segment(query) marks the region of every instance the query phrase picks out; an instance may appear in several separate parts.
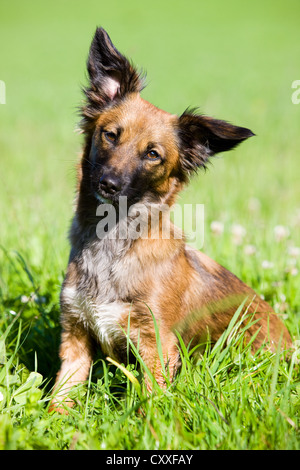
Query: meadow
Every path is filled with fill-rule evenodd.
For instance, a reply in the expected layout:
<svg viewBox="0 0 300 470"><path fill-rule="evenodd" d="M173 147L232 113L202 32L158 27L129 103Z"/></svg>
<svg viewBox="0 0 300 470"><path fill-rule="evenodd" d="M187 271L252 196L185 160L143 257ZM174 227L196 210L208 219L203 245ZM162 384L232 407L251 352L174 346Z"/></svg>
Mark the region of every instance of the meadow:
<svg viewBox="0 0 300 470"><path fill-rule="evenodd" d="M0 24L1 61L0 80L5 83L5 98L0 102L0 449L62 450L66 449L189 450L299 450L300 386L299 372L300 350L300 183L299 155L300 141L300 105L292 101L292 83L300 78L299 64L300 50L299 23L300 5L297 0L239 2L235 0L206 2L197 0L145 2L112 0L108 4L102 0L39 2L35 0L2 0ZM51 389L59 366L58 351L60 336L59 313L59 294L69 254L67 235L72 215L75 184L75 166L80 155L82 137L75 132L78 119L77 109L83 98L80 88L86 83L85 66L89 45L96 27L101 25L107 30L117 47L148 73L143 97L162 109L179 115L189 106L198 106L201 112L251 129L256 135L237 149L214 158L207 172L200 172L181 195L179 204L204 203L205 219L203 251L236 274L265 298L282 317L293 337L295 347L288 361L284 353L261 350L254 354L243 342L243 332L238 332L233 322L216 345L207 347L196 362L183 344L181 350L183 366L174 383L148 397L142 385L137 384L138 369L134 364L123 370L106 361L100 354L96 357L87 383L73 390L77 403L67 416L48 412ZM136 355L140 368L145 367Z"/></svg>

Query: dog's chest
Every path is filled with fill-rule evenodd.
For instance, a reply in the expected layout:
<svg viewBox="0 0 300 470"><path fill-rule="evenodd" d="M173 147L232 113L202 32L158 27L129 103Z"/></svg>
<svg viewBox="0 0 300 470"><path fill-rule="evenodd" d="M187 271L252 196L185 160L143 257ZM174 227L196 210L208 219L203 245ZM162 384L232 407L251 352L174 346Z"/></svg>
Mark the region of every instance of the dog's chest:
<svg viewBox="0 0 300 470"><path fill-rule="evenodd" d="M78 321L84 325L86 329L90 330L100 344L104 353L114 357L113 349L115 343L120 341L121 338L125 339L123 328L123 323L130 311L131 304L129 303L117 300L110 302L106 302L101 299L92 298L89 292L82 291L73 287L64 287L61 294L62 304L65 308L63 309L73 316L75 321Z"/></svg>
<svg viewBox="0 0 300 470"><path fill-rule="evenodd" d="M97 249L93 247L83 251L78 270L78 276L76 285L70 285L66 283L62 290L61 297L62 308L83 324L87 329L91 330L101 345L104 353L113 356L113 346L122 339L126 341L123 330L125 324L132 305L126 300L130 295L130 291L134 286L136 278L131 275L130 258L126 257L126 250L119 245L115 246L114 252L111 247L98 245Z"/></svg>
<svg viewBox="0 0 300 470"><path fill-rule="evenodd" d="M98 303L109 303L118 300L128 299L135 290L139 278L143 275L140 263L134 253L130 251L130 247L127 240L104 240L89 247L82 252L79 269L79 288L84 291L89 293L92 298L97 298Z"/></svg>

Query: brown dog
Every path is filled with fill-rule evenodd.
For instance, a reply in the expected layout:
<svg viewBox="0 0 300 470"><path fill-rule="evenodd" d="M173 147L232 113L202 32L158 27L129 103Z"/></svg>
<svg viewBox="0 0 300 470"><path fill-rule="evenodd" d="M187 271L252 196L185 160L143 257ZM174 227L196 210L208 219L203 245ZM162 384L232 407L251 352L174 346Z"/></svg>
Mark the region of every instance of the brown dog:
<svg viewBox="0 0 300 470"><path fill-rule="evenodd" d="M54 407L67 398L70 387L87 379L92 359L93 343L97 341L103 352L121 362L126 362L128 341L125 335L130 324L130 338L160 386L165 382L158 356L153 314L159 329L164 359L172 376L180 364L176 330L186 343L194 346L208 338L214 343L225 330L238 307L247 299L244 309L253 314L255 322L245 333L248 340L255 334L254 347L258 347L265 342L276 348L279 342L288 348L291 344L289 333L268 304L230 272L200 252L187 246L174 225L169 225L169 237L164 236L166 219L160 216L153 225L153 207L158 213L162 207L171 209L177 194L195 170L205 166L209 158L216 153L229 150L254 134L248 129L239 127L192 112L186 112L179 117L161 110L139 97L144 84L141 77L126 58L117 51L106 32L98 27L91 45L88 61L90 87L85 90L87 100L82 110L83 119L81 125L85 138L83 156L79 170L77 207L70 233L71 253L66 276L61 293L62 325L63 329L60 356L62 363L55 387ZM111 230L99 237L99 222L105 220L103 209L116 214ZM140 222L140 236L129 230L121 237L119 228L132 229L138 215L135 210L141 203L146 210ZM126 198L128 211L120 215L120 200Z"/></svg>

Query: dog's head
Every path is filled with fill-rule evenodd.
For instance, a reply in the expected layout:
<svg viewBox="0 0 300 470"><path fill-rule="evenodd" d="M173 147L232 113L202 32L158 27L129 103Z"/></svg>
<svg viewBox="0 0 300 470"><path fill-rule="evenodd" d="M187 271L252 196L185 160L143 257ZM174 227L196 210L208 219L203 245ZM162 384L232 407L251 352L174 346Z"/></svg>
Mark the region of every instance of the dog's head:
<svg viewBox="0 0 300 470"><path fill-rule="evenodd" d="M194 171L201 167L205 167L210 157L219 152L227 151L254 134L248 129L232 125L226 122L187 111L179 117L163 111L141 98L140 93L143 88L143 78L126 58L115 48L106 32L101 28L97 28L91 46L87 65L90 83L85 90L87 101L82 110L82 128L86 136L86 150L83 160L83 167L90 185L92 197L104 202L117 203L119 196L127 196L130 203L146 200L150 201L172 203L175 194Z"/></svg>

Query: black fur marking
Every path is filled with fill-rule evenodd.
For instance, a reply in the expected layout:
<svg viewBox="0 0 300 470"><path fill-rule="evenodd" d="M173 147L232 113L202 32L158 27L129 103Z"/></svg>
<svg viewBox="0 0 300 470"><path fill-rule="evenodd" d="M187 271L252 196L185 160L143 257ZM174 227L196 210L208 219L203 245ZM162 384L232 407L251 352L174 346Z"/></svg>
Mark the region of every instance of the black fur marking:
<svg viewBox="0 0 300 470"><path fill-rule="evenodd" d="M201 167L206 168L210 157L217 153L230 150L246 139L255 135L252 131L246 128L235 126L225 121L216 119L203 115L196 114L196 110L187 110L179 117L179 127L178 131L181 148L181 165L183 172L189 174Z"/></svg>

